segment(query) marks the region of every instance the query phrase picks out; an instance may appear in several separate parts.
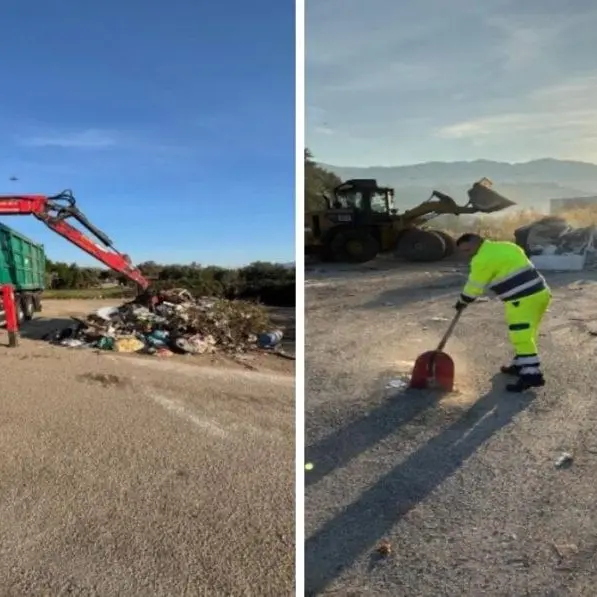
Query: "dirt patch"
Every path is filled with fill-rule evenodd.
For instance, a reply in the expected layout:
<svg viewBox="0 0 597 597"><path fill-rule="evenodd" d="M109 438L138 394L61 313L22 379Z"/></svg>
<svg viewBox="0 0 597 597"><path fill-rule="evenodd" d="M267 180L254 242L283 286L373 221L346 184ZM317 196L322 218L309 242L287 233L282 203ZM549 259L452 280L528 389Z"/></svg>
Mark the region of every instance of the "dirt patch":
<svg viewBox="0 0 597 597"><path fill-rule="evenodd" d="M81 374L76 377L77 380L83 382L89 382L100 385L103 387L114 387L112 386L122 387L128 385L128 380L116 375L100 373L84 373L86 374Z"/></svg>

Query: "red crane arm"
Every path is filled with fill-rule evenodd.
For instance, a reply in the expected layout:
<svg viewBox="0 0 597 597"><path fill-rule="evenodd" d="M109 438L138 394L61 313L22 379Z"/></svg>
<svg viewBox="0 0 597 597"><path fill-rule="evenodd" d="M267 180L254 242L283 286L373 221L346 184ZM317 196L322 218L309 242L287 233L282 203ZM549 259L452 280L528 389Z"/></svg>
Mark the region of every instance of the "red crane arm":
<svg viewBox="0 0 597 597"><path fill-rule="evenodd" d="M33 195L0 195L0 215L32 215L58 234L104 264L112 270L121 274L137 284L142 290L146 290L150 283L131 262L128 256L117 251L109 237L93 225L76 206L76 201L71 191L65 191L55 196ZM100 246L65 220L72 218L76 220L103 244L106 248Z"/></svg>

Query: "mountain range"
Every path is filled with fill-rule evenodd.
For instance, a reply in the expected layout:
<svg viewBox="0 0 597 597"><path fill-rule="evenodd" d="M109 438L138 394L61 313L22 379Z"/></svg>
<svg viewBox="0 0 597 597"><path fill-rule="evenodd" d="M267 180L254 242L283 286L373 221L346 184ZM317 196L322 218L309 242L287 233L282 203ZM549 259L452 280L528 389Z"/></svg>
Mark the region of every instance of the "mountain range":
<svg viewBox="0 0 597 597"><path fill-rule="evenodd" d="M380 185L393 187L396 191L396 206L411 207L427 199L434 189L450 194L458 203L467 203L466 192L474 181L487 177L493 182L495 190L518 204L522 208L549 211L549 199L573 198L597 195L597 164L548 158L521 163L512 163L484 160L453 162L431 162L402 166L347 167L324 164L318 165L338 175L342 180L353 178L376 179Z"/></svg>

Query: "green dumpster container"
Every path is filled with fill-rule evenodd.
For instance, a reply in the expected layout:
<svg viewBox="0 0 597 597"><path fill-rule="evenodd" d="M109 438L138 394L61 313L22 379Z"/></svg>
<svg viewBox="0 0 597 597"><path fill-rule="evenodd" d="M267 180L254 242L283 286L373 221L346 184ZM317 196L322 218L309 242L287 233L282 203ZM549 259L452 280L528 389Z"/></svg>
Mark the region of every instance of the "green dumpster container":
<svg viewBox="0 0 597 597"><path fill-rule="evenodd" d="M14 286L20 318L30 319L35 311L41 311L41 294L45 287L46 278L45 273L46 257L43 245L36 243L9 227L0 223L0 285L9 284ZM0 321L2 318L2 309L0 309Z"/></svg>

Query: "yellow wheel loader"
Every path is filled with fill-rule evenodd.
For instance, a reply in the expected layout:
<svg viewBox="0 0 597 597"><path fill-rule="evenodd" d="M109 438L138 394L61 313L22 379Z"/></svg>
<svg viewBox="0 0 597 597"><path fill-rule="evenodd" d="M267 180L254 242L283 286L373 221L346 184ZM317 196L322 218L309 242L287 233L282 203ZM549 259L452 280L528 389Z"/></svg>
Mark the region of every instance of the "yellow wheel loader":
<svg viewBox="0 0 597 597"><path fill-rule="evenodd" d="M320 210L305 212L305 255L316 256L325 261L360 263L372 260L381 252L393 251L400 257L409 261L422 262L439 261L454 252L455 240L443 231L427 229L428 222L437 216L449 214L454 215L497 212L516 204L495 192L489 179L483 178L472 185L468 191L469 203L460 207L451 197L435 190L428 200L409 210L399 213L394 204L394 188L380 187L375 179L350 179L334 188L332 198L324 194L325 207Z"/></svg>

